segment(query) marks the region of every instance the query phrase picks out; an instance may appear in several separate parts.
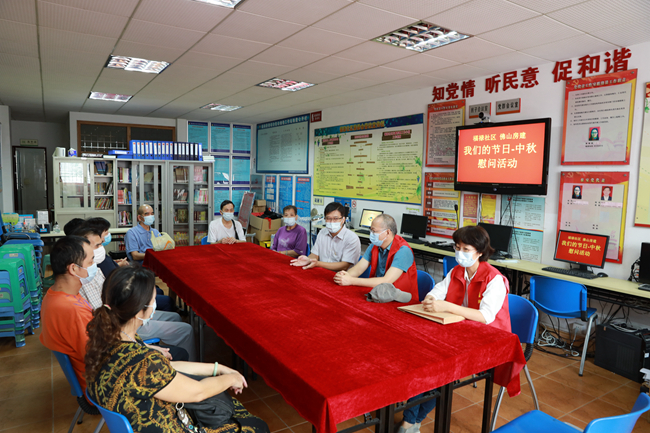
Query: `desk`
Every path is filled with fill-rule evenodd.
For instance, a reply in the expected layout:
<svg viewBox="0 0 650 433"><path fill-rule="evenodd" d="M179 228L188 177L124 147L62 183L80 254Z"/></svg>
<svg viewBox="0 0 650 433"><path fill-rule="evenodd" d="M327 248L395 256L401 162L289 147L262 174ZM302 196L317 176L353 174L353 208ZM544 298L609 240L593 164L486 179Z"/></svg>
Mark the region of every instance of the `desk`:
<svg viewBox="0 0 650 433"><path fill-rule="evenodd" d="M333 283L333 272L320 268L306 270L288 265L291 258L249 243L180 247L170 251L148 252L143 265L151 269L224 339L229 346L274 388L307 420L321 433L335 433L337 423L383 408L429 390L449 384L455 380L497 367L494 380L499 384L508 384L513 394L519 391L519 372L525 362L518 338L513 334L470 321L444 326L398 311L395 303L378 304L365 301L366 288L354 286L340 287ZM436 419L439 433L448 430L451 396L444 403L449 411Z"/></svg>
<svg viewBox="0 0 650 433"><path fill-rule="evenodd" d="M52 238L56 239L57 238L65 237L67 235L62 231L58 232L60 233L55 233L53 232L41 234L41 238L43 239ZM112 235L117 234L124 234L130 229L128 228L110 228L109 231Z"/></svg>

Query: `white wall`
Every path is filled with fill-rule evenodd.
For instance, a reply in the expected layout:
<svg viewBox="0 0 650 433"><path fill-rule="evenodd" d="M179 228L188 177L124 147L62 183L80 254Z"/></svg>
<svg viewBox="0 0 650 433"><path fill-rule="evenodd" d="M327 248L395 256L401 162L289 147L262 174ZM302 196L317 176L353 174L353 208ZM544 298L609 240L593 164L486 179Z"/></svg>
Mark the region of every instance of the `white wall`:
<svg viewBox="0 0 650 433"><path fill-rule="evenodd" d="M0 202L2 206L1 212L13 212L13 202L11 164L11 140L10 109L8 106L0 105L0 165L2 186L0 189Z"/></svg>

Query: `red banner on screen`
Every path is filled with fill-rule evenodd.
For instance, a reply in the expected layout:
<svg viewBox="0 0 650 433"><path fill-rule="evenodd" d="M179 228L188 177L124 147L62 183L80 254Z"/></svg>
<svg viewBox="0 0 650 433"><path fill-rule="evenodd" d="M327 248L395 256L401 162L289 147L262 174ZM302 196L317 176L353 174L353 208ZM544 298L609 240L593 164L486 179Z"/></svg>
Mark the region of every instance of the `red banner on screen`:
<svg viewBox="0 0 650 433"><path fill-rule="evenodd" d="M564 261L581 263L589 266L602 267L605 252L608 240L607 236L594 235L563 231L561 230L558 235L558 241L555 259Z"/></svg>

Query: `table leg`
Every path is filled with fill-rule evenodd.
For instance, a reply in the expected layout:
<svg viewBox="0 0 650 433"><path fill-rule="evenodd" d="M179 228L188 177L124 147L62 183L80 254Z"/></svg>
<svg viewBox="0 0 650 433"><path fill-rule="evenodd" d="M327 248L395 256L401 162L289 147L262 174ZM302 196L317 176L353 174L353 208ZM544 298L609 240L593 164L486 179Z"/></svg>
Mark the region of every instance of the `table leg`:
<svg viewBox="0 0 650 433"><path fill-rule="evenodd" d="M199 331L199 358L200 362L204 362L204 323L203 319L199 316L198 315Z"/></svg>
<svg viewBox="0 0 650 433"><path fill-rule="evenodd" d="M434 433L446 433L450 432L451 414L453 394L453 383L442 386L440 389L440 397L436 406L436 411L434 425Z"/></svg>
<svg viewBox="0 0 650 433"><path fill-rule="evenodd" d="M489 433L491 425L492 399L493 389L494 369L492 369L487 372L487 376L485 379L485 386L484 403L483 410L482 429L482 433Z"/></svg>

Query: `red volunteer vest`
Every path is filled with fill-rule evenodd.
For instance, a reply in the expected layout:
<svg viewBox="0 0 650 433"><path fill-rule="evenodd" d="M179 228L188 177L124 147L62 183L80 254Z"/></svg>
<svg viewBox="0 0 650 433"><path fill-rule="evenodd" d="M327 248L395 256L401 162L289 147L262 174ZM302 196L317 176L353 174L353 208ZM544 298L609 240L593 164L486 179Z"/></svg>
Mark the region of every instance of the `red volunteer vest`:
<svg viewBox="0 0 650 433"><path fill-rule="evenodd" d="M480 262L479 266L467 289L468 291L468 307L478 310L483 294L487 287L488 282L495 277L499 277L503 278L507 292L509 289L509 284L507 279L495 268L487 262ZM445 300L462 306L464 299L466 282L464 276L465 269L460 266L455 266L451 272L451 280ZM489 325L506 331L511 332L511 325L509 313L508 297L506 296L501 309L497 314L494 321Z"/></svg>
<svg viewBox="0 0 650 433"><path fill-rule="evenodd" d="M414 260L407 272L405 272L392 284L397 288L412 295L410 304L417 303L419 302L418 286L417 281L417 269ZM411 249L407 242L400 236L397 235L394 238L389 251L386 263L386 272L391 266L393 257L402 246L406 246ZM371 255L371 269L370 278L374 278L378 267L379 251L379 247L372 246Z"/></svg>

